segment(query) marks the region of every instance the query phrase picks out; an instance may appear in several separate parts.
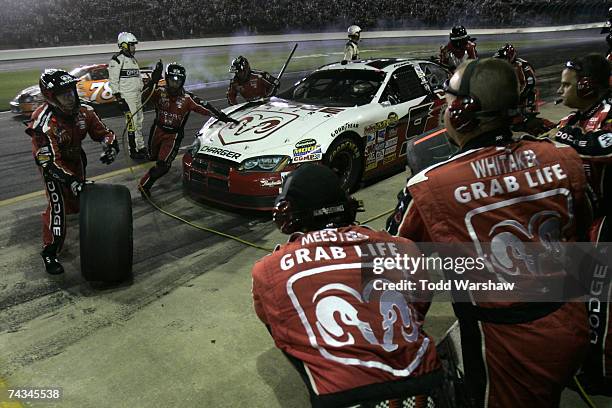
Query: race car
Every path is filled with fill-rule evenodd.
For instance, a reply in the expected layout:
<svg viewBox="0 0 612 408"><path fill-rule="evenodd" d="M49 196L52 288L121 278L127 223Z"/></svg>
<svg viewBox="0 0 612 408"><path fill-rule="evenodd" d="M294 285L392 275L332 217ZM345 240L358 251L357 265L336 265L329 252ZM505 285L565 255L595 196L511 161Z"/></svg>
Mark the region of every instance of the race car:
<svg viewBox="0 0 612 408"><path fill-rule="evenodd" d="M225 123L212 118L203 125L191 147L183 157L183 183L188 193L231 207L260 210L271 210L284 178L299 165L308 162L316 162L330 167L338 174L346 191L355 191L362 181L380 177L404 169L409 140L426 133L442 133L441 114L445 102L442 85L450 75L449 71L432 61L389 58L333 63L319 68L276 97L262 99L227 108L223 111L239 123Z"/></svg>
<svg viewBox="0 0 612 408"><path fill-rule="evenodd" d="M101 105L111 103L114 99L109 84L108 64L97 64L78 67L69 72L81 81L77 84L77 89L80 98L90 102L95 105ZM29 115L44 102L43 98L38 85L33 85L19 92L15 98L10 102L11 112L21 115ZM141 75L146 85L152 72L150 68L141 68ZM160 83L164 83L163 79Z"/></svg>

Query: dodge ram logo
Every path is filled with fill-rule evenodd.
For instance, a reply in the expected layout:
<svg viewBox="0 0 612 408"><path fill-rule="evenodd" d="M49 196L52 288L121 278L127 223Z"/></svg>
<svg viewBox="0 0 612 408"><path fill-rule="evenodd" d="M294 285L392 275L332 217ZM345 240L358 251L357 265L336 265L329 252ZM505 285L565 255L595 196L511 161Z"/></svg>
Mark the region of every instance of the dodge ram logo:
<svg viewBox="0 0 612 408"><path fill-rule="evenodd" d="M269 136L300 116L296 114L271 111L260 111L254 110L237 119L239 124L231 123L227 124L219 130L219 140L225 145L259 140Z"/></svg>

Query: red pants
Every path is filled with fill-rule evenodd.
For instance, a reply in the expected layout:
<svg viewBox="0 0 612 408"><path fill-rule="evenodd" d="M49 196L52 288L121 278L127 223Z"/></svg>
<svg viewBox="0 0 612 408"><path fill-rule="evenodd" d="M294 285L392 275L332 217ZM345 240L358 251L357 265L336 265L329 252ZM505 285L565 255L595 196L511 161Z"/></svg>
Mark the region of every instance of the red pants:
<svg viewBox="0 0 612 408"><path fill-rule="evenodd" d="M559 406L561 393L580 367L588 348L588 329L586 309L583 303L576 302L565 304L555 311L544 317L527 323L513 324L496 324L460 319L463 359L465 367L465 376L468 392L473 399L475 407L535 407L542 408Z"/></svg>
<svg viewBox="0 0 612 408"><path fill-rule="evenodd" d="M156 160L156 164L141 178L140 185L149 191L156 181L158 179L165 175L169 170L173 161L177 154L183 137L183 132L173 133L168 133L158 127L156 127L151 138L149 145L150 156L152 160Z"/></svg>
<svg viewBox="0 0 612 408"><path fill-rule="evenodd" d="M42 214L43 232L43 244L44 250L56 255L62 248L66 235L66 214L73 214L79 212L79 199L73 195L69 187L65 186L56 180L48 176L43 176L46 192L48 206Z"/></svg>

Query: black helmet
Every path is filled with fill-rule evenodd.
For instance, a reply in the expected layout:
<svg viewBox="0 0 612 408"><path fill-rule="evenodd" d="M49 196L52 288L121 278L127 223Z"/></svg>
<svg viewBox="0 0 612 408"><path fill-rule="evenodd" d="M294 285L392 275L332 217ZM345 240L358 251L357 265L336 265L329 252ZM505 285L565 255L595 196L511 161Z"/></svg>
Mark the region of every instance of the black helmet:
<svg viewBox="0 0 612 408"><path fill-rule="evenodd" d="M304 164L289 174L283 185L281 194L277 197L273 214L273 218L280 231L286 234L290 234L297 231L312 231L322 229L329 226L337 227L349 225L355 221L356 212L360 210L359 202L350 196L342 189L340 180L331 168L322 165Z"/></svg>
<svg viewBox="0 0 612 408"><path fill-rule="evenodd" d="M249 72L250 70L250 65L248 61L245 57L241 56L239 56L233 60L230 66L229 71L229 72L234 73L238 73L246 71Z"/></svg>
<svg viewBox="0 0 612 408"><path fill-rule="evenodd" d="M181 90L184 85L186 78L186 69L181 65L175 62L174 63L168 64L165 71L165 77L167 89L170 94L177 94ZM170 85L174 84L175 86Z"/></svg>
<svg viewBox="0 0 612 408"><path fill-rule="evenodd" d="M516 50L513 46L512 44L506 43L504 46L497 50L497 51L493 56L494 58L505 59L509 62L512 63L514 62L517 56L517 54Z"/></svg>
<svg viewBox="0 0 612 408"><path fill-rule="evenodd" d="M469 39L468 34L466 28L462 25L457 25L452 28L449 36L451 41L464 40L465 40Z"/></svg>
<svg viewBox="0 0 612 408"><path fill-rule="evenodd" d="M61 114L67 116L73 116L78 112L80 104L78 94L76 89L76 85L80 80L64 70L56 69L46 69L41 76L39 82L39 86L42 94L46 100L52 107L55 113ZM66 93L72 90L74 101L71 106L66 106L58 100L58 95Z"/></svg>

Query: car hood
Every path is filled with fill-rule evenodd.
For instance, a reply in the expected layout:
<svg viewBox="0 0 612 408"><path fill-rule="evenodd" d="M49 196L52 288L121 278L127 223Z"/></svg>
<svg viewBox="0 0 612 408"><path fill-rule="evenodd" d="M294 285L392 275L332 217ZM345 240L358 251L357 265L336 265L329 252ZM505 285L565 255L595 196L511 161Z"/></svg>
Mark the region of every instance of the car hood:
<svg viewBox="0 0 612 408"><path fill-rule="evenodd" d="M203 127L198 134L200 145L199 153L221 157L237 162L253 157L269 155L281 155L292 156L296 143L304 139L318 142L328 133L323 133L323 127L330 121L334 122L354 107L330 107L303 104L278 98L267 100L246 103L225 109L224 112L234 119L239 120L239 124L222 122L212 118Z"/></svg>

